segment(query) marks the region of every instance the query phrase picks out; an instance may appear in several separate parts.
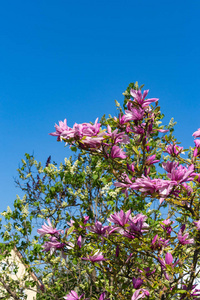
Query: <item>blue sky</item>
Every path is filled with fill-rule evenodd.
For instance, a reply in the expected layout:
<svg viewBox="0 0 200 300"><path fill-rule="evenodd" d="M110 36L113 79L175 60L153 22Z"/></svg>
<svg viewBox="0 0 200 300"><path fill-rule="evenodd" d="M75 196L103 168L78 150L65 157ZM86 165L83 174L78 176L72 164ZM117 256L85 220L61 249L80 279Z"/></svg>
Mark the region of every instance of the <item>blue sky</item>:
<svg viewBox="0 0 200 300"><path fill-rule="evenodd" d="M70 127L75 122L86 122L93 121L105 113L115 115L116 111L114 103L115 98L122 103L123 99L122 93L130 82L137 81L150 90L150 96L159 98L162 111L165 115L166 124L173 116L178 123L175 132L178 139L186 147L193 144L192 133L200 127L200 107L199 94L200 78L199 74L200 66L200 28L199 21L200 1L165 1L133 0L113 1L107 0L95 1L81 0L75 1L59 0L9 1L1 2L0 17L0 116L2 145L1 150L1 169L0 173L1 187L0 197L1 211L14 202L15 196L21 192L15 187L14 178L17 174L16 170L25 153L34 154L37 160L44 162L50 154L56 162L60 162L71 153L47 133L54 131L54 124L66 117Z"/></svg>

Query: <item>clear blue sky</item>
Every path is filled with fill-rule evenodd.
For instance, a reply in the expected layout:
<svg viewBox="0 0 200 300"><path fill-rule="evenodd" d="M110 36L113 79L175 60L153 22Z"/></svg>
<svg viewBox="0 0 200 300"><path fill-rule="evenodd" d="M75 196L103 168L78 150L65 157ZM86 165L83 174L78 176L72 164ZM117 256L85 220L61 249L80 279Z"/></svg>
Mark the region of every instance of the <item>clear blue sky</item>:
<svg viewBox="0 0 200 300"><path fill-rule="evenodd" d="M54 131L54 124L66 117L70 126L75 122L86 122L93 121L104 114L116 114L114 99L122 103L123 99L122 93L129 83L137 80L140 84L144 83L146 88L150 89L150 96L160 98L160 104L167 123L173 116L178 123L175 130L177 138L187 147L193 143L192 133L200 126L200 105L199 96L200 76L200 25L199 21L200 9L200 0L189 1L119 0L115 1L105 0L97 1L39 0L19 1L1 1L0 18L0 90L1 156L1 165L0 176L1 183L0 196L1 211L13 202L19 190L15 188L14 178L17 174L16 170L25 152L34 153L37 159L43 162L50 154L57 163L63 161L64 156L69 154L64 145L57 143L55 138L49 136L48 133Z"/></svg>

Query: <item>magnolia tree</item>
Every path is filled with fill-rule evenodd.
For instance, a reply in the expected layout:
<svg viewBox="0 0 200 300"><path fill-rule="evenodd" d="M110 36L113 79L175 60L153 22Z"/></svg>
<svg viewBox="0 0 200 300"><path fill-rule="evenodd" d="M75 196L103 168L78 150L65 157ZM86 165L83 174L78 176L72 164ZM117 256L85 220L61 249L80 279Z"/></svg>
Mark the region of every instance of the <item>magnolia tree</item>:
<svg viewBox="0 0 200 300"><path fill-rule="evenodd" d="M9 242L6 246L7 252L15 245L22 254L28 269L37 275L38 281L34 283L25 278L20 281L9 279L9 268L5 266L0 278L8 287L1 290L5 299L25 299L23 292L24 285L31 289L36 284L38 288L37 299L94 300L135 299L200 299L200 292L197 285L198 281L199 234L200 227L199 206L199 188L200 178L199 174L200 140L200 129L194 133L194 147L189 150L183 149L173 136L173 127L175 123L171 120L168 126L164 127L161 121L163 116L158 105L158 98L146 99L149 91L142 92L136 83L129 86L124 94L125 98L123 107L117 102L118 116L98 119L93 123L75 124L71 129L67 124L66 120L56 125L56 131L52 135L57 136L57 140L66 142L75 154L75 160L67 159L59 167L48 159L44 167L31 156L27 155L19 170L19 178L16 182L25 194L24 199L16 198L13 211L9 208L3 213L5 226L0 232L5 242ZM20 294L17 289L20 284L21 289ZM0 260L6 258L1 255Z"/></svg>
<svg viewBox="0 0 200 300"><path fill-rule="evenodd" d="M162 116L157 98L147 99L148 89L143 92L137 84L130 84L124 95L125 99L123 108L116 102L120 115L91 123L75 124L72 128L68 126L66 120L55 125L56 131L50 134L56 136L58 141L63 141L69 145L73 151L84 151L99 162L96 168L108 175L110 187L120 191L112 201L109 213L105 220L106 214L102 214L96 205L97 214L86 215L81 218L75 216L62 227L57 229L55 222L50 216L38 231L40 237L44 238L43 251L58 258L62 264L67 266L69 259L73 258L73 265L81 264L81 272L87 280L80 280L77 275L73 281L73 288L65 294L64 299L68 300L89 299L93 300L118 299L200 299L200 291L197 286L199 273L198 262L200 251L200 235L199 196L200 176L199 172L200 142L200 129L193 133L194 139L194 147L189 150L183 149L173 136L173 120L165 129L161 122Z"/></svg>

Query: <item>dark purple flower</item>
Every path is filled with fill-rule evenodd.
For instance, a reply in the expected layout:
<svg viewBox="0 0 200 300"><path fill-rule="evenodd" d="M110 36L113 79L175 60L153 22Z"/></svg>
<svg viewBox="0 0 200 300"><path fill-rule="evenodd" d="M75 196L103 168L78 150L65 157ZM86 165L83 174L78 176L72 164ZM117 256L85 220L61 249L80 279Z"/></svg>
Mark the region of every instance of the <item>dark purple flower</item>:
<svg viewBox="0 0 200 300"><path fill-rule="evenodd" d="M143 283L143 280L141 278L137 278L137 279L133 277L132 282L133 282L133 286L135 289L139 289Z"/></svg>
<svg viewBox="0 0 200 300"><path fill-rule="evenodd" d="M119 246L117 246L116 249L116 257L120 256L119 255Z"/></svg>

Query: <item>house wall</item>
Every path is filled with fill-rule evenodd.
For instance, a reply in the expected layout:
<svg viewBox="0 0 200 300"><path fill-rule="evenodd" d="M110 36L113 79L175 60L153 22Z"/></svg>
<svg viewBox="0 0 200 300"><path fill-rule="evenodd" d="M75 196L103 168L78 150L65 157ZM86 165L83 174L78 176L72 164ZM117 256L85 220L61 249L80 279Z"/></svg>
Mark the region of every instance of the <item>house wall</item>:
<svg viewBox="0 0 200 300"><path fill-rule="evenodd" d="M23 286L23 280L22 280L24 275L27 275L27 271L25 265L21 262L19 253L15 252L17 251L12 250L11 252L11 256L9 257L7 261L2 260L0 263L0 269L2 269L3 265L9 268L10 272L10 274L9 276L14 280L19 280L22 282L22 286L21 287ZM27 296L27 300L32 300L36 299L36 295L37 291L36 287L32 288L30 286L30 289L25 289L24 292ZM14 268L14 264L18 266L18 271L15 275L13 271L12 273L12 268ZM33 276L30 273L29 276L30 280L34 280ZM13 299L12 295L10 299ZM0 296L1 298L1 294ZM31 290L32 289L34 290Z"/></svg>

